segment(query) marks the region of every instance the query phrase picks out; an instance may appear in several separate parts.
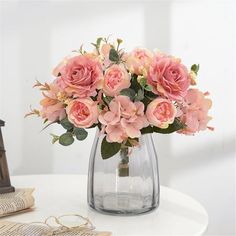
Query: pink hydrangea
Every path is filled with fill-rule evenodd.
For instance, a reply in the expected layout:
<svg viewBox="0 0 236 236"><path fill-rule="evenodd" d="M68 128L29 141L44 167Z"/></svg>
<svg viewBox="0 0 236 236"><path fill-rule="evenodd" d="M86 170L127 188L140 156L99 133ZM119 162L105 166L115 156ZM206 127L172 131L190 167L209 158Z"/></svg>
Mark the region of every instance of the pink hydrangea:
<svg viewBox="0 0 236 236"><path fill-rule="evenodd" d="M207 129L205 128L214 129L212 128L207 126L208 122L212 119L209 115L208 117L208 112L212 105L212 101L205 97L209 94L207 93L203 93L197 89L189 89L186 96L184 98L184 103L180 105L180 119L186 126L186 128L177 132L186 134L190 135L203 130Z"/></svg>
<svg viewBox="0 0 236 236"><path fill-rule="evenodd" d="M186 67L182 64L181 64L180 60L172 57L158 54L155 57L150 67L147 79L152 88L152 91L156 94L162 95L170 99L175 100L181 100L186 94L190 84L190 77Z"/></svg>
<svg viewBox="0 0 236 236"><path fill-rule="evenodd" d="M108 142L118 142L120 143L129 137L132 138L137 138L141 136L140 130L148 125L147 119L144 114L144 104L141 102L132 102L129 97L120 95L114 98L109 104L109 109L105 110L100 114L99 119L103 126L105 126L105 130L107 134L106 138Z"/></svg>

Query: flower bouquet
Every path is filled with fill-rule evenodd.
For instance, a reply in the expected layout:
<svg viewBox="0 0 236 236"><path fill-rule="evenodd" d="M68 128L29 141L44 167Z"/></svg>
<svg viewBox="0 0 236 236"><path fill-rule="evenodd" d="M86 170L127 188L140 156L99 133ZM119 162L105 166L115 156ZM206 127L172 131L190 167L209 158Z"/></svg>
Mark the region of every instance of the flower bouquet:
<svg viewBox="0 0 236 236"><path fill-rule="evenodd" d="M189 70L179 59L161 52L152 52L144 48L137 48L128 53L121 47L122 39L117 39L116 43L111 43L105 38L98 38L93 45L94 49L88 53L82 47L63 59L53 71L54 80L49 83L43 83L37 82L34 86L42 91L43 98L40 102L41 108L32 110L28 115L34 114L41 117L48 126L55 123L61 125L66 131L60 135L53 134L53 143L57 142L65 146L71 145L75 139L84 140L88 134L86 130L94 127L98 127L99 135L95 140L91 153L88 183L88 202L91 207L99 211L114 214L137 214L149 211L157 207L159 203L159 183L156 153L150 134L155 133L169 134L175 132L182 134L192 135L202 130L208 129L214 130L207 125L211 118L208 113L212 103L208 96L208 92L204 93L195 88L199 65L193 64ZM105 164L104 159L109 159Z"/></svg>
<svg viewBox="0 0 236 236"><path fill-rule="evenodd" d="M96 43L92 43L94 50L90 52L85 51L81 45L79 51L73 51L72 55L65 57L53 71L54 79L51 83L43 83L38 82L33 86L39 88L42 92L43 98L40 102L41 110L32 110L28 115L35 114L43 118L45 123L51 124L56 123L61 125L66 129L65 133L59 136L53 134L53 143L58 142L66 146L72 144L75 139L82 140L86 138L88 128L98 127L101 134L105 134L102 144L101 154L104 159L111 157L118 152L122 147L139 146L139 139L142 134L151 133L161 133L165 134L175 132L191 135L201 130L213 129L207 125L211 118L208 113L212 103L208 96L208 92L204 93L195 88L199 65L192 65L190 71L178 58L159 52L152 52L144 48L137 48L127 54L120 46L123 41L119 38L115 44L110 43L107 38L98 38Z"/></svg>

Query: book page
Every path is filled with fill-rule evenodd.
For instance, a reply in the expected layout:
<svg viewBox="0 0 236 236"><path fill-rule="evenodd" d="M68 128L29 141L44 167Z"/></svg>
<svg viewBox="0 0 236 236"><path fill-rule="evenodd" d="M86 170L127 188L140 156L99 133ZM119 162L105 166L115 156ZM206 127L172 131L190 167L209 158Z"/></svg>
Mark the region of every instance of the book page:
<svg viewBox="0 0 236 236"><path fill-rule="evenodd" d="M11 193L0 194L0 217L7 216L5 215L9 215L12 213L21 212L19 211L25 210L31 208L34 204L34 198L32 195L34 189L16 189L16 191Z"/></svg>

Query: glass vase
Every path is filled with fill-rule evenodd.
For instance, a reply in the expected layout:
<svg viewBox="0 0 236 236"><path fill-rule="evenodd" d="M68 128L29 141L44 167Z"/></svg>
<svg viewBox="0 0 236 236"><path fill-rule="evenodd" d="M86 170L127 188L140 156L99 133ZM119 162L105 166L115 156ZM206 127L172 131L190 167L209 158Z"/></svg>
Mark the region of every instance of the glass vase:
<svg viewBox="0 0 236 236"><path fill-rule="evenodd" d="M139 141L139 146L135 147L127 147L122 149L115 155L108 159L103 160L101 154L101 145L104 135L98 135L97 132L92 148L90 158L88 177L87 197L89 206L99 212L116 215L134 215L150 211L159 206L159 181L157 157L151 134L142 135Z"/></svg>

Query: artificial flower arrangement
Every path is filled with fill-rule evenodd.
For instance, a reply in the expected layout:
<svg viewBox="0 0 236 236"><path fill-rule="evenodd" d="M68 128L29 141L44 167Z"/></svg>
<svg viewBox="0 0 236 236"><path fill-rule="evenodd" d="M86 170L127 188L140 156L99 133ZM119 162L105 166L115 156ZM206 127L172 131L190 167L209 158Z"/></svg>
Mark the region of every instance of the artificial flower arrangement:
<svg viewBox="0 0 236 236"><path fill-rule="evenodd" d="M212 104L208 92L204 93L195 88L199 65L192 65L190 71L178 58L159 52L152 52L144 48L137 48L127 54L121 47L122 40L118 39L114 44L105 38L98 38L94 45L94 50L90 52L85 51L81 45L79 51L73 51L72 55L65 57L53 71L54 79L51 83L43 83L38 82L33 86L39 88L42 92L43 98L40 102L41 110L33 109L28 115L35 114L41 117L49 125L55 123L62 125L66 132L59 136L53 134L53 143L58 142L63 145L71 145L75 139L83 140L88 136L86 129L97 127L104 136L101 148L102 159L110 158L123 148L138 146L141 135L148 133L161 133L166 134L174 132L190 135L207 128L213 130L207 125L211 117L207 115Z"/></svg>

